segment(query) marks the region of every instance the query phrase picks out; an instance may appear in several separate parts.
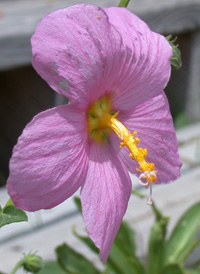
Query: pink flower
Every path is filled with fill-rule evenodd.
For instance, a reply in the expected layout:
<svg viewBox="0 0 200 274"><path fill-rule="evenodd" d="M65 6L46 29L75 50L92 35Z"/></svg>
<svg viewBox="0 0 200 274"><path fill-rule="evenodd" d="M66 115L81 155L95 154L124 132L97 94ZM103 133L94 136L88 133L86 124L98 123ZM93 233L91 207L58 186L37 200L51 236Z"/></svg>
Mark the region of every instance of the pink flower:
<svg viewBox="0 0 200 274"><path fill-rule="evenodd" d="M139 181L147 187L155 183L167 183L176 179L179 175L181 163L177 150L177 142L167 99L163 91L170 77L170 60L172 53L172 49L164 37L151 31L145 23L126 9L113 7L102 9L96 6L88 5L76 5L69 8L58 10L44 17L38 25L32 38L33 60L33 66L40 75L56 91L69 99L71 104L61 106L50 109L39 114L26 126L15 147L10 162L10 174L7 186L11 197L17 207L29 211L52 208L65 200L81 187L81 197L83 216L89 235L99 249L102 261L106 262L112 243L117 233L126 210L131 191L131 182L128 171L132 172L139 177Z"/></svg>

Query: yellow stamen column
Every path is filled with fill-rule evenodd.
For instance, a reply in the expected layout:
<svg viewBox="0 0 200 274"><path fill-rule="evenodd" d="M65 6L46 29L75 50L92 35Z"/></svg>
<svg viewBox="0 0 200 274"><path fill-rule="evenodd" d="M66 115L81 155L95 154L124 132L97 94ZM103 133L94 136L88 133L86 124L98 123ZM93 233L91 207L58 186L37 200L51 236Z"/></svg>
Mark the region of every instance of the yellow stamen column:
<svg viewBox="0 0 200 274"><path fill-rule="evenodd" d="M141 142L139 138L134 136L138 133L135 130L132 134L117 118L118 113L111 114L112 108L110 102L109 97L104 97L97 101L90 106L88 110L88 129L90 137L96 141L102 143L104 139L105 134L108 135L110 134L111 130L115 132L119 138L120 142L120 148L124 146L128 148L130 152L129 156L134 160L136 160L139 166L136 170L141 172L139 178L139 182L146 187L150 186L157 181L156 170L154 170L154 164L146 161L147 153L147 149L145 148L138 147L138 143ZM149 205L151 202L151 196L148 201ZM145 183L142 181L145 180Z"/></svg>

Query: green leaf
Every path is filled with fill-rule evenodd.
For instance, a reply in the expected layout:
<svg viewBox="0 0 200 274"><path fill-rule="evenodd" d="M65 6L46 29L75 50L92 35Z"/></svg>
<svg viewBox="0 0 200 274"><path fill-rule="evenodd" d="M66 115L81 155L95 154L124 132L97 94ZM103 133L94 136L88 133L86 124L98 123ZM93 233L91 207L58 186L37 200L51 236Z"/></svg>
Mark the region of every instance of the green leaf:
<svg viewBox="0 0 200 274"><path fill-rule="evenodd" d="M74 236L78 238L80 240L91 249L94 253L98 254L99 252L99 250L88 236L82 236L78 233L77 233L75 229L73 227L72 233L73 231Z"/></svg>
<svg viewBox="0 0 200 274"><path fill-rule="evenodd" d="M135 233L133 229L129 226L127 222L123 221L121 224L121 225L115 240L114 241L114 245L118 246L123 250L125 254L134 255L132 254L136 252L136 244Z"/></svg>
<svg viewBox="0 0 200 274"><path fill-rule="evenodd" d="M109 256L107 261L105 273L111 273L136 274L144 274L145 272L144 266L142 264L135 254L130 255L123 253L123 251L118 248L114 245L113 245Z"/></svg>
<svg viewBox="0 0 200 274"><path fill-rule="evenodd" d="M64 244L62 245L57 247L56 249L56 253L58 261L62 267L65 271L65 272L73 274L80 274L87 273L94 274L98 274L101 272L95 268L93 264L89 261L82 255L78 253L71 248L66 244Z"/></svg>
<svg viewBox="0 0 200 274"><path fill-rule="evenodd" d="M106 265L106 267L105 274L108 273L110 274L115 273L122 273L126 274L127 273L140 274L144 273L144 268L138 258L136 257L135 252L136 250L135 235L134 231L129 227L127 223L123 222L122 222L121 226L112 246ZM84 243L94 252L97 254L99 251L89 237L79 235L74 229L73 231L74 235L78 238Z"/></svg>
<svg viewBox="0 0 200 274"><path fill-rule="evenodd" d="M164 216L162 216L161 212L157 209L155 205L153 205L153 209L156 216L156 221L154 225L152 227L150 232L148 248L147 261L147 273L150 274L155 274L160 273L160 269L162 265L162 255L165 242L166 234L166 230L169 218Z"/></svg>
<svg viewBox="0 0 200 274"><path fill-rule="evenodd" d="M44 262L44 265L41 271L38 272L38 274L66 274L66 273L61 267L58 262L50 261L48 262Z"/></svg>
<svg viewBox="0 0 200 274"><path fill-rule="evenodd" d="M177 224L170 237L165 246L164 259L164 264L174 263L177 262L181 264L182 265L190 254L193 249L197 246L195 240L195 236L197 232L200 222L200 202L198 202L188 209L180 219Z"/></svg>
<svg viewBox="0 0 200 274"><path fill-rule="evenodd" d="M76 205L77 209L81 214L82 212L81 202L79 197L74 197L74 201Z"/></svg>
<svg viewBox="0 0 200 274"><path fill-rule="evenodd" d="M161 269L160 274L186 274L186 272L177 264L171 264L169 265L168 265Z"/></svg>
<svg viewBox="0 0 200 274"><path fill-rule="evenodd" d="M112 246L109 257L108 258L106 266L106 270L105 273L113 273L134 274L141 274L146 273L142 264L135 254L136 250L135 235L134 231L132 230L126 222L122 222L121 226Z"/></svg>
<svg viewBox="0 0 200 274"><path fill-rule="evenodd" d="M22 210L16 208L13 203L11 199L9 199L9 200L6 205L5 205L3 209L1 207L0 210L0 227L4 227L2 226L15 222L29 221L28 220L26 213Z"/></svg>

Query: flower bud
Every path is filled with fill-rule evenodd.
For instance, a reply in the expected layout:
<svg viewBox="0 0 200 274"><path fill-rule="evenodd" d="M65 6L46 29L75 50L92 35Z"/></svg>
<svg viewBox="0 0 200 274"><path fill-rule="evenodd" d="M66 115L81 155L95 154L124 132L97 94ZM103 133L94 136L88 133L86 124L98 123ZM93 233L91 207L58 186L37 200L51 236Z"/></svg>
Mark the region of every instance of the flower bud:
<svg viewBox="0 0 200 274"><path fill-rule="evenodd" d="M24 269L28 271L33 273L37 273L41 270L43 266L43 262L41 257L34 254L30 254L24 257L24 263L23 265Z"/></svg>
<svg viewBox="0 0 200 274"><path fill-rule="evenodd" d="M171 66L172 70L176 70L180 68L182 65L181 57L181 53L178 47L178 45L175 45L175 43L177 39L177 37L172 40L170 39L172 39L172 35L170 35L166 37L167 40L171 46L173 51L173 56L171 58Z"/></svg>

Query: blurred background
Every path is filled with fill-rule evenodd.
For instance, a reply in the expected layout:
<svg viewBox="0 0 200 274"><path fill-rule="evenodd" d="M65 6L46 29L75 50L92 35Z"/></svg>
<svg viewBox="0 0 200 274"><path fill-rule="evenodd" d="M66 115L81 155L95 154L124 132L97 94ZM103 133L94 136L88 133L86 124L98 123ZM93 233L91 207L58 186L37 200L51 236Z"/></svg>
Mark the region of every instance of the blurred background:
<svg viewBox="0 0 200 274"><path fill-rule="evenodd" d="M44 15L54 10L78 3L87 3L96 4L102 6L118 6L119 0L90 0L80 1L72 0L0 0L0 188L0 204L7 201L6 190L2 187L5 185L8 174L8 167L9 159L12 153L12 149L26 124L38 113L54 106L65 103L66 99L52 91L48 85L37 74L32 67L31 62L31 51L30 38L33 33L38 22ZM200 0L131 0L128 9L141 17L150 27L153 31L158 32L166 36L170 34L174 36L179 36L177 41L182 54L182 68L177 71L173 71L171 79L165 91L169 100L171 111L177 131L181 156L185 166L183 169L183 176L189 176L190 180L182 178L186 181L182 185L186 192L192 194L194 200L200 198L200 188L198 183L200 170L198 157L200 132ZM180 199L182 202L187 200L179 188L174 192L172 188L168 190L172 195L172 200ZM49 215L44 217L40 214L35 223L40 223L42 219L49 220ZM53 216L59 216L60 222L64 218L59 209ZM1 245L8 242L8 235L6 234L5 238L0 238ZM192 187L196 194L195 198L188 185L194 183L196 187ZM23 250L17 244L12 252L16 253ZM191 201L190 196L187 201ZM171 210L175 210L172 205ZM163 202L163 209L165 205Z"/></svg>

